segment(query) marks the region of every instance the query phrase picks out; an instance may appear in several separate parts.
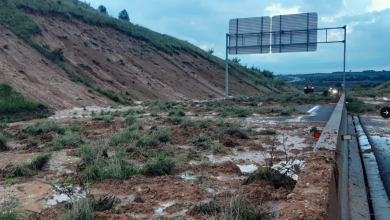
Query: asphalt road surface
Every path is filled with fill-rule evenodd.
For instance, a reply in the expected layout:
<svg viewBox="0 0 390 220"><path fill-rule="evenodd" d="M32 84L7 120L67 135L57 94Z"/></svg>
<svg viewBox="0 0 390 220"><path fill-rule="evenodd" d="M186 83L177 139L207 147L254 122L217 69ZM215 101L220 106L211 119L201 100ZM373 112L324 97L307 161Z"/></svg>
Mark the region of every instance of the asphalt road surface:
<svg viewBox="0 0 390 220"><path fill-rule="evenodd" d="M257 121L266 121L287 122L327 122L332 114L336 104L328 104L326 105L320 106L298 107L297 110L300 111L309 113L306 115L287 117L280 117L262 118L264 117L258 118L248 118L245 120L254 122Z"/></svg>
<svg viewBox="0 0 390 220"><path fill-rule="evenodd" d="M378 164L380 174L386 190L388 196L390 197L390 119L385 119L379 116L361 116L360 119L361 124L364 129L370 143L374 151L375 156Z"/></svg>

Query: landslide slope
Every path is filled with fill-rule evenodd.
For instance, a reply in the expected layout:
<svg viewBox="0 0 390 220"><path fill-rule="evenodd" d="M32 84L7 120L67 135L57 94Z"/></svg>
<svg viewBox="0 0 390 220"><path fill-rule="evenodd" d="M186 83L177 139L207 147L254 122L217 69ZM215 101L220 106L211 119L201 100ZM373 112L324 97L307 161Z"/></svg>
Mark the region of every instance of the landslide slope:
<svg viewBox="0 0 390 220"><path fill-rule="evenodd" d="M0 82L10 84L13 88L35 100L46 104L55 109L60 109L92 105L112 105L116 102L124 104L139 100L180 100L192 98L215 98L224 96L224 61L188 43L169 36L157 33L132 23L112 18L95 10L87 4L74 0L0 0ZM273 79L273 75L268 72L242 66L231 61L230 66L230 95L253 95L285 91L290 89L284 83ZM268 87L272 82L276 82L276 90Z"/></svg>

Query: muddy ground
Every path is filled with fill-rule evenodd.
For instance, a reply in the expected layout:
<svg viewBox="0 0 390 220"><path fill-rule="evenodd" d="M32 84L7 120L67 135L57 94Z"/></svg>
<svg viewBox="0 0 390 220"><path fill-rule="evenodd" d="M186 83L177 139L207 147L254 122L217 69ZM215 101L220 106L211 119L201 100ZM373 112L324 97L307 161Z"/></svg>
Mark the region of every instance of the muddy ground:
<svg viewBox="0 0 390 220"><path fill-rule="evenodd" d="M295 184L301 175L313 172L322 177L314 179L317 183L323 181L324 193L327 189L328 173L321 171L321 158L312 150L317 141L313 136L313 127L321 131L327 123L321 122L301 122L247 121L246 117L284 117L279 110L287 107L274 103L262 103L262 108L273 108L274 111L252 112L244 118L239 115L222 115L221 109L214 106L222 104L192 101L177 103L136 103L137 106L110 108L89 107L58 112L49 119L14 123L1 131L7 138L8 149L0 151L0 203L3 209L9 204L14 204L14 210L29 210L28 215L33 214L34 219L71 219L81 214L76 211L90 206L94 219L224 219L236 215L239 208L255 219L260 216L265 219L277 219L282 208L298 196L291 192L303 192L295 187L307 188L308 179L304 184ZM105 141L109 144L96 159L106 162L100 169L109 170L104 175L116 178L95 177L99 171L89 172L90 167L81 151L86 145L100 152L99 146ZM147 173L144 168L152 162L159 161L171 161L174 165L173 169L156 174ZM37 156L51 154L50 159L42 169L34 169L30 166ZM59 129L32 131L29 125L37 126L48 121L59 124ZM276 181L258 177L266 170L273 170L282 176ZM319 203L314 213L323 215L327 207L325 195ZM260 107L251 107L245 102L229 103L236 108L256 109ZM124 173L125 167L137 169L127 176L113 174L119 170ZM32 175L25 175L21 172L16 172L18 167L24 167ZM136 137L123 135L124 131L136 131ZM166 135L159 135L156 143L150 141L152 137L162 133ZM318 161L313 165L305 167L307 161ZM316 202L314 198L306 198L304 202ZM289 115L302 114L298 112L290 112ZM329 169L324 164L323 169ZM162 167L152 168L157 170Z"/></svg>

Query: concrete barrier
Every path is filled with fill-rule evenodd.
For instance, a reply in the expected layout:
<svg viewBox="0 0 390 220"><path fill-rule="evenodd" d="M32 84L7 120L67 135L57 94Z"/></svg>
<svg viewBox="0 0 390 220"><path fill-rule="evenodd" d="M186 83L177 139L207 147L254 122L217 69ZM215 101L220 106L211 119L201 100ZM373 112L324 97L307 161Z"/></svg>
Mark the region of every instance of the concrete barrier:
<svg viewBox="0 0 390 220"><path fill-rule="evenodd" d="M336 167L334 166L333 174L331 180L329 192L329 196L328 219L342 219L346 220L349 219L348 196L348 144L342 140L341 136L347 133L347 113L345 101L345 95L343 94L334 110L315 147L315 150L320 149L327 149L335 152Z"/></svg>

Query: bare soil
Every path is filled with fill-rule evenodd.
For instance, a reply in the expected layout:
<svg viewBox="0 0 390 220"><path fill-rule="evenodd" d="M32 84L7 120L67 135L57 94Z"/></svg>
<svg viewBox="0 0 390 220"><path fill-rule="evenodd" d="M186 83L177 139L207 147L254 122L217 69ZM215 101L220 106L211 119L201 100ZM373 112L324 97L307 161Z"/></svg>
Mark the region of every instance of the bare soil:
<svg viewBox="0 0 390 220"><path fill-rule="evenodd" d="M154 134L157 130L156 125L169 131L172 141L153 147L136 148L133 143L114 147L105 153L110 157L120 150L127 150L126 158L129 163L140 166L156 159L155 153L170 152L167 157L173 159L176 165L171 175L151 177L136 174L127 180L110 179L88 182L79 167L81 159L77 147L67 146L52 153L52 157L46 169L34 173L33 177L11 177L6 175L9 169L27 163L46 150L50 149L50 143L57 134L53 132L39 135L26 137L20 131L21 127L38 121L9 124L11 127L2 131L10 137L11 150L0 153L0 170L3 174L0 183L0 203L13 198L19 198L19 209L31 210L37 213L36 219L61 219L66 211L65 203L69 202L68 195L83 197L88 192L91 197L98 198L113 195L116 205L106 211L94 211L94 219L176 219L203 219L208 218L221 219L226 214L223 210L231 204L231 200L242 196L249 205L269 212L268 218L277 218L280 212L279 219L294 218L298 216L310 219L320 219L326 216L327 200L326 190L332 164L324 161L319 155L325 154L331 157L329 152L311 152L317 140L310 131L311 127L323 128L326 123L312 122L293 122L275 123L271 121L250 122L243 118L220 118L217 112L203 112L203 107L194 105L190 101L176 106L186 109L186 117L198 120L209 120L208 116L213 115L213 119L236 123L239 129L252 129L247 139L237 133L225 134L219 137L215 131L221 128L215 123L202 128L183 128L168 121L168 110L152 110L148 107L141 107L147 112L133 115L144 126L139 135ZM73 119L60 117L58 113L59 119L51 118L66 127L74 126L82 128L73 134L82 136L86 143L109 138L128 126L123 117L115 117L114 122L106 123L86 117ZM304 171L300 173L290 173L286 175L299 180L295 187L277 188L263 180L256 180L245 185L245 180L271 162L272 168L290 167L296 164ZM213 153L212 149L194 145L188 140L202 133L205 134L215 142L220 143L221 150ZM214 203L223 208L221 212L208 214L197 211L200 205ZM26 146L32 137L40 142L38 146L30 147ZM275 135L262 134L264 130L276 131ZM130 147L143 152L129 151ZM269 114L257 117L268 117L276 115ZM294 209L299 214L291 216ZM149 116L152 111L158 116ZM288 210L282 208L288 203ZM195 149L196 155L190 154Z"/></svg>

